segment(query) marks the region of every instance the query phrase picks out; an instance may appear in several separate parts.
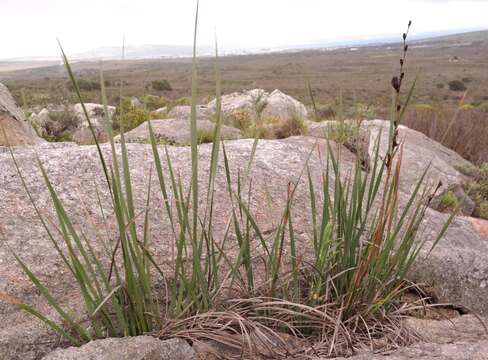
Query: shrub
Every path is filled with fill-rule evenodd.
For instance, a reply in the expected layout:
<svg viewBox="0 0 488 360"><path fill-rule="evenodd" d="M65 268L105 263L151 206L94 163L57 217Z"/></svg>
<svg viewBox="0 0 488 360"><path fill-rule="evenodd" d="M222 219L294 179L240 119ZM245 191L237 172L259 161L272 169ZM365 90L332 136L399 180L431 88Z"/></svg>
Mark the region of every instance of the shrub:
<svg viewBox="0 0 488 360"><path fill-rule="evenodd" d="M476 181L472 182L466 186L467 191L469 196L474 200L476 206L474 211L474 215L483 218L488 219L488 162L482 164L479 169L478 179Z"/></svg>
<svg viewBox="0 0 488 360"><path fill-rule="evenodd" d="M450 90L453 91L464 91L467 89L465 85L462 81L458 80L453 80L448 83L448 85Z"/></svg>
<svg viewBox="0 0 488 360"><path fill-rule="evenodd" d="M459 204L459 202L457 198L453 192L452 191L448 191L441 196L440 201L440 206L441 210L453 210L457 208Z"/></svg>
<svg viewBox="0 0 488 360"><path fill-rule="evenodd" d="M335 119L337 114L337 112L334 105L329 104L327 105L322 105L318 104L316 108L316 121L329 120Z"/></svg>
<svg viewBox="0 0 488 360"><path fill-rule="evenodd" d="M254 121L251 115L248 110L244 109L238 109L230 113L224 115L224 123L228 125L232 126L244 132L252 126L254 125Z"/></svg>
<svg viewBox="0 0 488 360"><path fill-rule="evenodd" d="M159 91L171 91L172 89L172 88L168 80L164 79L165 80L155 80L151 82L151 86L154 90Z"/></svg>
<svg viewBox="0 0 488 360"><path fill-rule="evenodd" d="M165 96L145 95L142 99L143 104L145 104L146 108L151 111L164 107L169 105L171 101L167 98Z"/></svg>
<svg viewBox="0 0 488 360"><path fill-rule="evenodd" d="M479 204L477 210L476 209L476 213L480 218L487 219L488 221L488 200L485 200Z"/></svg>
<svg viewBox="0 0 488 360"><path fill-rule="evenodd" d="M326 138L335 142L342 144L351 144L355 143L358 138L359 134L359 122L353 121L336 121L335 123L331 123L328 127L324 134Z"/></svg>
<svg viewBox="0 0 488 360"><path fill-rule="evenodd" d="M101 87L99 81L95 81L83 79L79 79L78 82L78 86L81 91L100 91ZM66 85L69 90L72 91L74 90L73 84L69 80ZM110 86L110 82L107 80L104 81L105 87L106 87Z"/></svg>
<svg viewBox="0 0 488 360"><path fill-rule="evenodd" d="M121 103L121 104L117 109L114 117L113 126L114 130L123 130L124 132L129 131L133 129L146 121L150 119L150 113L146 110L142 108L133 106L130 98L124 98Z"/></svg>
<svg viewBox="0 0 488 360"><path fill-rule="evenodd" d="M197 140L198 144L205 143L209 143L213 142L214 134L214 130L213 128L207 129L203 129L199 128L201 129L197 129Z"/></svg>
<svg viewBox="0 0 488 360"><path fill-rule="evenodd" d="M298 114L294 113L288 118L284 120L278 118L278 124L273 127L274 137L278 139L286 138L292 136L303 135L307 133L307 127L304 119Z"/></svg>

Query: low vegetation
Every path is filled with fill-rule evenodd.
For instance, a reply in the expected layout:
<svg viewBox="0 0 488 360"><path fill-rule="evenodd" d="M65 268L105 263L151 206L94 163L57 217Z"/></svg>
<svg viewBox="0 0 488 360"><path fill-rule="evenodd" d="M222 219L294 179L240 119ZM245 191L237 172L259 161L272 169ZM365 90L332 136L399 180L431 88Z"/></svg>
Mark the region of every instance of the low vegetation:
<svg viewBox="0 0 488 360"><path fill-rule="evenodd" d="M150 119L150 115L149 111L141 107L133 105L130 98L124 98L121 103L119 107L117 107L116 113L112 123L114 130L118 130L129 131L135 128Z"/></svg>
<svg viewBox="0 0 488 360"><path fill-rule="evenodd" d="M467 89L463 81L457 80L453 80L449 82L448 83L449 89L452 91L466 91Z"/></svg>
<svg viewBox="0 0 488 360"><path fill-rule="evenodd" d="M468 194L475 203L476 205L474 212L474 216L480 217L488 220L488 163L483 163L480 167L478 176L476 181L466 185L466 187Z"/></svg>
<svg viewBox="0 0 488 360"><path fill-rule="evenodd" d="M172 89L172 88L168 80L164 79L165 80L153 80L151 83L152 90L153 89L157 91L171 91Z"/></svg>
<svg viewBox="0 0 488 360"><path fill-rule="evenodd" d="M439 210L443 211L450 210L448 211L453 211L457 209L459 205L459 202L455 194L451 191L447 191L442 195L440 199Z"/></svg>
<svg viewBox="0 0 488 360"><path fill-rule="evenodd" d="M481 165L484 162L488 162L488 125L488 109L476 104L465 104L462 99L457 108L445 107L440 104L436 104L421 108L417 107L408 111L405 117L404 124L413 129L420 131L445 146L452 149L466 159L477 165Z"/></svg>

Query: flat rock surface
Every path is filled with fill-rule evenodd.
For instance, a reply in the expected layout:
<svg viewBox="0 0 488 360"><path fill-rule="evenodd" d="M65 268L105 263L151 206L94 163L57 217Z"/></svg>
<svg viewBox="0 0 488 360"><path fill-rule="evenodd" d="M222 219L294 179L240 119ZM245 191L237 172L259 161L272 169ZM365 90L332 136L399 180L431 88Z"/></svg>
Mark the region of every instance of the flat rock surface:
<svg viewBox="0 0 488 360"><path fill-rule="evenodd" d="M474 342L459 342L448 344L422 343L400 349L390 354L376 354L366 353L346 358L348 360L414 360L418 359L423 360L484 360L488 359L488 340L481 340ZM335 360L347 360L344 358L335 358ZM326 360L324 358L319 360Z"/></svg>
<svg viewBox="0 0 488 360"><path fill-rule="evenodd" d="M188 360L195 359L195 353L188 343L180 339L172 339L163 341L149 336L140 336L136 337L116 338L109 338L90 342L78 348L72 347L65 349L58 349L44 357L42 360Z"/></svg>

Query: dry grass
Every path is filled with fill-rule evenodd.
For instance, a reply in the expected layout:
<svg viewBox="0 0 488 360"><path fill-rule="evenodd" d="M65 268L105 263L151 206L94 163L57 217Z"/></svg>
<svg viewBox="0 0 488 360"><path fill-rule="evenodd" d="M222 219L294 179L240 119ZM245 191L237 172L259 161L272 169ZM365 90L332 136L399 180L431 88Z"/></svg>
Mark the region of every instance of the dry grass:
<svg viewBox="0 0 488 360"><path fill-rule="evenodd" d="M420 106L407 112L404 121L404 125L421 132L433 139L452 149L466 159L478 165L488 161L488 111L480 108L473 108L469 106L462 106L458 109L450 107L435 106Z"/></svg>

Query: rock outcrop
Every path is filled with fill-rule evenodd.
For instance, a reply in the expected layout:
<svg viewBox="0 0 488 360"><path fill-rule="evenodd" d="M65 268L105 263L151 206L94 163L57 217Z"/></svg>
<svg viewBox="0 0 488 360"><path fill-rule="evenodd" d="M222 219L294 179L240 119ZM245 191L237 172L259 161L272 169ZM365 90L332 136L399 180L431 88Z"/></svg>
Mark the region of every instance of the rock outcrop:
<svg viewBox="0 0 488 360"><path fill-rule="evenodd" d="M239 111L245 111L251 118L256 119L259 113L261 118L269 118L286 121L294 117L306 118L308 114L306 107L297 100L285 94L278 90L269 93L262 89L254 89L246 91L234 93L222 96L222 111L224 115L231 115ZM208 108L211 112L215 112L216 104L215 99L208 103Z"/></svg>
<svg viewBox="0 0 488 360"><path fill-rule="evenodd" d="M476 167L454 151L443 146L422 133L404 126L400 125L398 129L398 140L404 144L402 161L403 167L401 187L404 192L411 192L417 183L420 176L429 166L428 177L430 184L435 186L440 181L442 185L440 191L464 184L471 179L470 175ZM383 157L386 153L388 148L390 122L382 120L366 120L361 122L349 121L345 123L346 130L342 130L349 134L349 139L345 135L347 147L363 156L366 162L372 162L378 137L380 136L379 154ZM308 135L323 138L331 131L336 131L341 124L337 121L325 121L320 123L308 122Z"/></svg>
<svg viewBox="0 0 488 360"><path fill-rule="evenodd" d="M26 120L23 111L16 105L15 101L6 86L0 83L0 146L35 145L44 141L39 137L31 126Z"/></svg>
<svg viewBox="0 0 488 360"><path fill-rule="evenodd" d="M19 254L32 270L64 304L79 309L80 299L70 275L57 255L30 203L8 153L0 153L0 233L9 247L0 246L0 317L3 325L0 329L0 353L7 359L35 359L47 353L55 344L53 335L35 320L17 310L14 299L21 299L46 312L49 308L15 262L8 248ZM37 162L36 153L44 165L49 177L77 228L82 228L88 239L93 239L94 251L104 252L103 241L117 242L110 201L95 147L64 144L45 144L34 149L20 148L15 150L15 156L33 198L42 213L50 219L54 219L49 193L43 181ZM449 216L428 208L419 233L419 241L426 241L426 246L410 275L413 280L429 285L434 296L441 302L451 302L488 316L488 262L484 254L488 254L488 238L467 218L457 217L444 237L428 257L427 252ZM250 207L256 220L264 233L275 230L287 200L287 186L290 181L297 181L307 159L311 178L317 190L322 184L323 159L327 156L328 147L325 140L317 140L311 137L293 137L281 140L261 140L258 144L250 176L253 180L253 194ZM462 174L438 168L446 163L454 166L451 155L442 148L436 154L434 148L421 148L429 142L413 143L411 139L405 143L403 176L401 185L400 202L404 202L411 189L411 179L418 176L423 166L412 155L419 151L436 156L434 171L429 177L430 181L436 181L439 173L455 182ZM157 179L153 176L150 219L152 236L151 249L155 261L166 265L173 248L170 224L160 197ZM145 208L148 175L153 163L151 147L146 144L128 144L128 150L134 194L139 194L135 200L136 213ZM310 206L306 179L301 178L294 200L294 224L297 241L302 245L298 250L305 254L310 243ZM224 233L231 213L223 164L221 155L215 184L214 235L216 239ZM236 179L239 170L247 166L253 147L253 139L226 141L226 149L231 169L231 178ZM168 146L168 153L175 172L181 178L183 186L188 189L191 171L190 148ZM199 182L203 189L208 181L212 144L202 144L199 148ZM355 156L344 147L332 143L332 150L341 152L343 177L349 174L355 162ZM101 215L95 188L99 190L105 218ZM110 166L109 146L104 144L101 148ZM206 203L205 192L201 192L200 204L204 208ZM168 172L165 156L161 148L163 169ZM313 145L318 147L310 154ZM162 125L169 120L159 120ZM105 228L110 236L105 237ZM182 120L172 120L183 124ZM32 345L41 342L39 346Z"/></svg>
<svg viewBox="0 0 488 360"><path fill-rule="evenodd" d="M191 120L191 106L182 105L180 106L176 106L171 109L168 113L168 118L178 119L183 120ZM197 120L211 120L212 112L206 105L200 105L196 106Z"/></svg>
<svg viewBox="0 0 488 360"><path fill-rule="evenodd" d="M90 144L94 143L93 136L89 128L89 124L83 111L81 104L79 103L73 105L62 105L56 106L52 105L42 109L38 113L34 113L30 116L29 121L41 136L48 137L55 139L64 138L68 138L80 144ZM102 142L107 140L105 112L103 104L86 103L85 107L94 128L98 141ZM110 119L115 114L116 108L112 106L107 106Z"/></svg>
<svg viewBox="0 0 488 360"><path fill-rule="evenodd" d="M191 126L189 120L171 119L165 119L163 120L151 120L151 122L156 140L161 144L177 145L182 146L191 144ZM150 143L149 132L147 122L145 122L136 128L124 134L126 142ZM215 125L216 124L208 120L199 120L197 123L197 129L199 137L198 142L211 142ZM221 138L226 140L233 139L240 139L241 135L240 131L232 127L223 125L221 128ZM120 136L116 136L115 140L120 142Z"/></svg>
<svg viewBox="0 0 488 360"><path fill-rule="evenodd" d="M92 124L95 130L98 142L102 142L107 140L105 113L104 106L100 104L90 103L84 104ZM80 144L88 144L93 143L93 136L89 128L89 125L80 103L74 105L73 110L79 122L76 128L73 132L73 140ZM107 107L110 119L115 114L116 108L112 106Z"/></svg>

